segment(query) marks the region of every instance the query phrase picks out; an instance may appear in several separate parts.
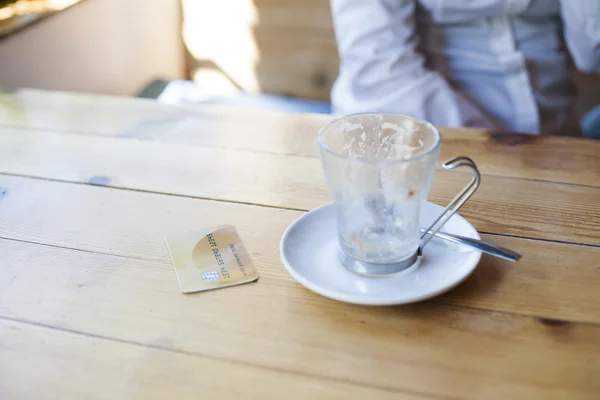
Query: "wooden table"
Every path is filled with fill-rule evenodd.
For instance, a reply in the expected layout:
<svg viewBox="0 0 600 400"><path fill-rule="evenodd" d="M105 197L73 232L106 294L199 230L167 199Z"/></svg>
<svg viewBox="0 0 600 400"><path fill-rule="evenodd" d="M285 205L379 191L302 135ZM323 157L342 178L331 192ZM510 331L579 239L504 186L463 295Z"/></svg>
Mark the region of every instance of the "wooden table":
<svg viewBox="0 0 600 400"><path fill-rule="evenodd" d="M279 259L278 243L286 227L304 212L329 200L316 150L316 131L329 117L210 107L171 107L144 100L26 91L0 94L0 399L105 399L246 398L299 399L325 398L476 399L600 399L600 142L554 137L537 138L463 130L443 129L442 159L462 153L475 159L483 174L483 184L462 212L489 241L523 252L522 260L515 264L484 256L474 275L458 288L431 301L403 307L362 307L332 301L304 289L287 274ZM261 276L257 283L190 295L180 294L164 239L165 234L229 223L237 227ZM430 199L443 205L469 179L468 173L438 172Z"/></svg>

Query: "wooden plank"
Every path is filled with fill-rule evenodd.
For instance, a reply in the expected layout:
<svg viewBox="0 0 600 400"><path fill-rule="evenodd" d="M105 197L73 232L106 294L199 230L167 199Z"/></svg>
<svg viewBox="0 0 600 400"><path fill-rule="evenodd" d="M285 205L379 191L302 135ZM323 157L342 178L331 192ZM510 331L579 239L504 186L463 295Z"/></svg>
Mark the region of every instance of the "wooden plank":
<svg viewBox="0 0 600 400"><path fill-rule="evenodd" d="M339 72L339 60L337 46L334 34L330 7L328 0L309 0L300 2L292 0L257 0L253 2L257 20L253 25L251 34L260 57L255 64L246 66L252 70L259 83L261 92L326 101L329 101L331 89Z"/></svg>
<svg viewBox="0 0 600 400"><path fill-rule="evenodd" d="M554 398L593 399L600 389L600 384L595 378L600 372L600 326L553 321L424 303L405 307L360 307L332 301L308 292L293 282L264 274L257 283L193 295L179 294L171 265L163 263L74 251L12 241L0 241L3 258L0 283L0 315L91 334L232 361L392 390L414 392L441 398L497 399L514 398Z"/></svg>
<svg viewBox="0 0 600 400"><path fill-rule="evenodd" d="M255 109L248 109L213 105L191 106L165 105L152 100L113 96L89 95L31 90L26 90L16 93L0 93L0 124L4 125L3 130L9 127L82 133L122 137L131 137L139 139L220 148L263 151L277 153L316 156L318 150L316 146L316 131L330 120L330 116L314 114L294 114Z"/></svg>
<svg viewBox="0 0 600 400"><path fill-rule="evenodd" d="M218 2L196 1L183 1L184 39L190 58L190 76L199 84L203 80L196 78L200 65L206 66L210 65L211 69L221 72L239 88L249 92L277 94L323 100L329 100L331 87L339 71L338 51L333 31L328 2L313 0L302 2L264 0L256 2L249 0L229 0ZM203 38L220 37L218 45Z"/></svg>
<svg viewBox="0 0 600 400"><path fill-rule="evenodd" d="M109 96L88 96L53 92L25 91L17 94L0 94L0 124L13 126L94 133L98 134L221 148L263 151L286 154L317 156L316 133L331 117L322 115L301 115L203 105L190 107L162 105L153 101ZM600 141L546 136L536 137L484 132L476 130L441 128L444 139L441 158L446 159L455 155L466 155L475 159L484 174L600 186Z"/></svg>
<svg viewBox="0 0 600 400"><path fill-rule="evenodd" d="M105 137L59 134L26 130L0 132L0 172L56 179L75 182L102 184L117 187L258 204L304 210L310 209L330 201L319 159L242 151L222 150L146 141L117 139ZM476 195L467 204L461 213L483 232L600 245L600 188L488 176L484 176L482 185ZM440 204L449 202L469 178L463 173L438 172L430 198Z"/></svg>
<svg viewBox="0 0 600 400"><path fill-rule="evenodd" d="M253 31L253 43L260 50L260 58L241 63L227 51L221 56L216 55L207 60L199 57L189 62L190 75L193 81L204 88L216 74L223 80L230 80L234 86L248 93L263 93L328 102L331 89L338 74L337 51L333 40L309 36L277 34L261 31ZM221 95L228 95L231 89L219 89Z"/></svg>
<svg viewBox="0 0 600 400"><path fill-rule="evenodd" d="M274 31L278 33L288 31L296 31L300 33L315 35L321 34L333 38L333 28L330 5L328 0L305 0L300 2L295 0L252 0L257 17L257 21L254 25L254 29Z"/></svg>
<svg viewBox="0 0 600 400"><path fill-rule="evenodd" d="M475 135L467 130L455 130L447 128L441 128L443 139L441 158L445 159L458 155L467 155L475 160L483 173L502 176L572 183L600 187L600 141L567 137L518 135L510 133L489 133L485 135Z"/></svg>
<svg viewBox="0 0 600 400"><path fill-rule="evenodd" d="M424 399L424 396L389 391L315 377L203 357L197 355L172 351L170 339L164 336L147 345L136 345L100 338L76 334L18 322L0 319L0 397L5 400L21 399L172 399L223 398L300 399L315 398L332 399L339 398L362 399L366 396L385 399Z"/></svg>
<svg viewBox="0 0 600 400"><path fill-rule="evenodd" d="M279 256L279 240L287 227L301 212L193 199L21 178L0 176L0 187L6 188L7 194L0 204L0 237L112 254L138 259L150 260L169 265L170 259L164 240L164 235L204 227L232 224L237 227L262 277L285 282L286 287L300 288L282 267ZM600 288L600 248L568 245L539 241L484 235L484 239L516 250L524 255L519 264L484 257L474 275L462 286L436 301L447 304L490 309L554 319L595 323L600 323L600 297L596 296ZM165 278L167 290L177 290L171 267L167 267L169 278ZM10 281L13 277L7 272L1 280Z"/></svg>
<svg viewBox="0 0 600 400"><path fill-rule="evenodd" d="M169 106L163 105L153 100L119 96L76 94L72 93L36 90L21 90L14 93L0 93L0 121L3 125L16 126L23 128L38 128L121 136L127 136L133 132L145 132L144 127L152 129L159 123L159 118L153 120L150 116L159 115L163 122L182 120L186 113L185 108L177 106ZM167 126L162 126L168 130L172 130Z"/></svg>
<svg viewBox="0 0 600 400"><path fill-rule="evenodd" d="M251 67L260 87L260 92L295 97L325 101L329 101L331 89L339 72L338 50L332 33L324 37L317 35L303 35L302 33L284 34L278 31L273 32L260 30L254 30L254 40L261 58Z"/></svg>
<svg viewBox="0 0 600 400"><path fill-rule="evenodd" d="M183 0L182 4L184 20L186 24L194 25L204 23L210 23L216 18L228 18L229 21L233 21L245 28L250 27L256 30L263 30L276 31L280 33L299 32L306 35L325 35L333 37L333 28L330 5L328 0L305 0L301 2L290 0L221 0L217 6L209 0Z"/></svg>

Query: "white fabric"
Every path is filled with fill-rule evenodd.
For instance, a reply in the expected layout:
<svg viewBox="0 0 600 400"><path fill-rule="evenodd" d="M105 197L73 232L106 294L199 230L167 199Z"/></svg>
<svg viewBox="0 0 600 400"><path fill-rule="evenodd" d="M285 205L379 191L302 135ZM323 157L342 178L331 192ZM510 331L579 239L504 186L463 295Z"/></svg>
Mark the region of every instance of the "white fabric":
<svg viewBox="0 0 600 400"><path fill-rule="evenodd" d="M332 101L335 112L345 114L368 111L383 111L407 114L442 125L484 127L530 133L554 133L562 129L569 114L575 94L568 72L569 58L566 43L577 68L586 72L600 73L600 0L331 0L335 31L341 60L340 73L332 91Z"/></svg>

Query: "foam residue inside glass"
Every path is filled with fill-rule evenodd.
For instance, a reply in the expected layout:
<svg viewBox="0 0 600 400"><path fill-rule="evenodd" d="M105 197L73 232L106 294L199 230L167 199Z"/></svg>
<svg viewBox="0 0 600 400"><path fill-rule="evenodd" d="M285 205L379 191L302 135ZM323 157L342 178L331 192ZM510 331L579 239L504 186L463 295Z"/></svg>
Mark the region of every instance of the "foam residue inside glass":
<svg viewBox="0 0 600 400"><path fill-rule="evenodd" d="M435 161L434 157L416 157L436 147L437 133L432 126L409 117L378 115L368 115L350 116L335 122L327 128L321 139L326 148L342 158L325 154L324 163L329 183L336 201L340 244L345 253L354 258L377 263L392 262L412 254L418 246L420 236L418 219L420 202L427 194Z"/></svg>
<svg viewBox="0 0 600 400"><path fill-rule="evenodd" d="M375 162L380 161L407 160L414 157L429 147L430 143L426 143L421 132L423 126L410 119L405 119L399 123L385 122L378 116L363 118L359 123L348 120L341 121L336 134L329 136L325 143L330 149L339 154L346 157Z"/></svg>

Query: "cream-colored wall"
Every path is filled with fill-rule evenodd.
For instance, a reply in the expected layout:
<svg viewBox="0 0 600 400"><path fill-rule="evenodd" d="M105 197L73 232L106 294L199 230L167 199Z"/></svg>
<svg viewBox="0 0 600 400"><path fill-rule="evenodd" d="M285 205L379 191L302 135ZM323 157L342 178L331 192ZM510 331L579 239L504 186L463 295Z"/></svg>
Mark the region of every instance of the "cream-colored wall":
<svg viewBox="0 0 600 400"><path fill-rule="evenodd" d="M174 79L183 77L185 73L184 52L181 36L181 21L180 0L86 0L75 6L12 35L0 41L0 88L16 88L23 87L96 93L133 95L152 79L159 77Z"/></svg>

